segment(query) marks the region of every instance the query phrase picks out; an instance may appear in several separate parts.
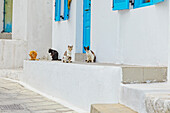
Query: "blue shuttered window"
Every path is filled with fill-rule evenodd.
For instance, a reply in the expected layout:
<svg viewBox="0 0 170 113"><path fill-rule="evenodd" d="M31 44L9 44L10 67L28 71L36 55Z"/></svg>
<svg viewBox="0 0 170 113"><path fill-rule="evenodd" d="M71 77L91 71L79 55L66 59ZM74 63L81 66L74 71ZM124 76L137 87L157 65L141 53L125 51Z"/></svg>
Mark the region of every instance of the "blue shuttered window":
<svg viewBox="0 0 170 113"><path fill-rule="evenodd" d="M134 3L134 8L138 8L152 5L156 4L160 2L163 2L165 0L135 0Z"/></svg>
<svg viewBox="0 0 170 113"><path fill-rule="evenodd" d="M61 0L56 0L55 5L55 21L60 21L60 16L61 4Z"/></svg>
<svg viewBox="0 0 170 113"><path fill-rule="evenodd" d="M113 10L118 10L129 9L129 0L113 0Z"/></svg>
<svg viewBox="0 0 170 113"><path fill-rule="evenodd" d="M64 20L68 20L69 18L69 13L68 4L68 0L64 0Z"/></svg>

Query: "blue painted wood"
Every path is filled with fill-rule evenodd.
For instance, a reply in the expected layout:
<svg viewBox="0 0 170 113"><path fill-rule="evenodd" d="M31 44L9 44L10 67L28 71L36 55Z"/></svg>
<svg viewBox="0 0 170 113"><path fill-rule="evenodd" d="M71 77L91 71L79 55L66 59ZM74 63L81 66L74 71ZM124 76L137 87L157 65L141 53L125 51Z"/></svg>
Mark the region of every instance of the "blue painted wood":
<svg viewBox="0 0 170 113"><path fill-rule="evenodd" d="M146 0L135 0L134 3L134 8L133 6L134 10L136 8L144 7L148 6L153 5L153 4L152 0L149 1L151 2L146 2Z"/></svg>
<svg viewBox="0 0 170 113"><path fill-rule="evenodd" d="M144 7L157 4L158 3L165 1L163 0L150 0L150 2L146 2L146 0L135 0L134 3L134 8L133 6L134 10L136 8Z"/></svg>
<svg viewBox="0 0 170 113"><path fill-rule="evenodd" d="M129 0L113 0L113 10L120 10L129 9Z"/></svg>
<svg viewBox="0 0 170 113"><path fill-rule="evenodd" d="M68 20L69 18L69 13L68 4L68 0L64 0L64 20Z"/></svg>
<svg viewBox="0 0 170 113"><path fill-rule="evenodd" d="M165 0L153 0L153 4L156 4L164 1Z"/></svg>
<svg viewBox="0 0 170 113"><path fill-rule="evenodd" d="M91 29L91 0L83 0L83 47L84 49L84 45L85 47L89 46L90 48L90 41L91 37L90 39ZM83 53L85 53L85 50L83 49Z"/></svg>
<svg viewBox="0 0 170 113"><path fill-rule="evenodd" d="M56 0L55 3L55 21L60 21L60 17L61 9L61 0Z"/></svg>

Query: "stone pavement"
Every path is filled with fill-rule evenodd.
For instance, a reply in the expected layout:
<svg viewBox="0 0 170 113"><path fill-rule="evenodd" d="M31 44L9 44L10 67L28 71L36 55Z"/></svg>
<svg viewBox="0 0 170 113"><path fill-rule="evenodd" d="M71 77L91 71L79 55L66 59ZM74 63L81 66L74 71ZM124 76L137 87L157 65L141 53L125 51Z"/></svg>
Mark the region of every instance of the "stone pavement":
<svg viewBox="0 0 170 113"><path fill-rule="evenodd" d="M19 84L17 83L2 79L0 79L0 113L76 113L76 112L60 104L50 100L40 95L25 88Z"/></svg>

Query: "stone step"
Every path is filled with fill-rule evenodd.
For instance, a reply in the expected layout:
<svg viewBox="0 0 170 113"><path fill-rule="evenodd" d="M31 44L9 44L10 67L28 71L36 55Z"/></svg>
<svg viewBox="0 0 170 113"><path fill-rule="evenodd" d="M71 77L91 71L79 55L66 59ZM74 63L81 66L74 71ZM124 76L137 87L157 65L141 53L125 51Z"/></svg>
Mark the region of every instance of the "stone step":
<svg viewBox="0 0 170 113"><path fill-rule="evenodd" d="M162 94L158 93L156 94L150 94L146 95L145 105L147 112L148 113L155 113L153 112L160 113L170 113L170 93L166 93Z"/></svg>
<svg viewBox="0 0 170 113"><path fill-rule="evenodd" d="M7 78L15 80L20 80L20 76L21 77L23 73L23 69L21 68L17 68L19 69L0 69L0 77Z"/></svg>
<svg viewBox="0 0 170 113"><path fill-rule="evenodd" d="M129 108L123 105L119 104L95 104L91 106L91 113L138 113Z"/></svg>
<svg viewBox="0 0 170 113"><path fill-rule="evenodd" d="M122 70L122 81L124 84L135 83L149 83L162 82L166 82L167 80L167 67L142 67L141 66L137 67L139 66L133 67L134 66L130 67L132 66L128 67L124 67L123 65Z"/></svg>
<svg viewBox="0 0 170 113"><path fill-rule="evenodd" d="M86 54L84 53L75 53L75 61L78 62L85 62L86 58Z"/></svg>
<svg viewBox="0 0 170 113"><path fill-rule="evenodd" d="M148 95L153 94L160 93L158 94L162 93L160 94L166 93L170 94L170 84L166 83L153 83L149 84L122 84L121 87L120 100L120 104L121 104L125 105L134 110L138 112L139 113L147 113L147 108L145 103L147 99ZM152 112L155 113L164 113L164 112ZM165 113L169 113L170 112L166 112Z"/></svg>
<svg viewBox="0 0 170 113"><path fill-rule="evenodd" d="M141 83L151 83L162 82L166 82L167 80L167 67L160 67L146 66L142 66L126 65L117 65L112 63L108 64L110 63L97 63L93 64L88 64L90 65L111 66L121 67L122 69L122 83L126 84ZM86 54L82 53L76 53L75 56L75 61L78 62L85 63L86 58Z"/></svg>
<svg viewBox="0 0 170 113"><path fill-rule="evenodd" d="M0 33L0 39L12 39L12 34L10 33Z"/></svg>

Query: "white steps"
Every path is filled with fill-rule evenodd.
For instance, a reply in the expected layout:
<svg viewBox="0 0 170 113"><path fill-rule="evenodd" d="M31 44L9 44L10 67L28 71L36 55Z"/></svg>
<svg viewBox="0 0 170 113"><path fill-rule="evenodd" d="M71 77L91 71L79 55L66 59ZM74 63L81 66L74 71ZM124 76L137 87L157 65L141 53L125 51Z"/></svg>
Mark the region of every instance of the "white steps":
<svg viewBox="0 0 170 113"><path fill-rule="evenodd" d="M170 113L170 93L164 93L162 94L158 93L156 94L150 94L146 95L145 105L147 112L148 113L155 113L155 111L158 113Z"/></svg>
<svg viewBox="0 0 170 113"><path fill-rule="evenodd" d="M146 107L145 103L147 95L151 94L162 93L166 93L170 94L170 84L164 83L154 83L150 84L122 84L121 88L120 103L127 106L136 111L140 113L147 113L146 111Z"/></svg>

